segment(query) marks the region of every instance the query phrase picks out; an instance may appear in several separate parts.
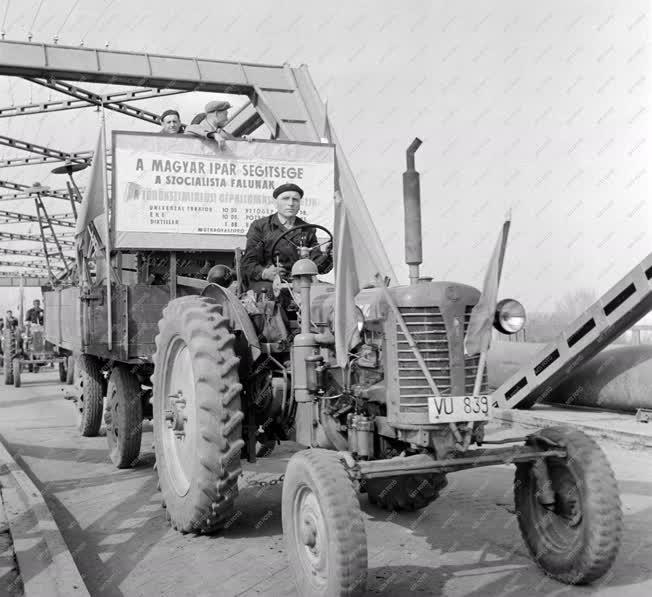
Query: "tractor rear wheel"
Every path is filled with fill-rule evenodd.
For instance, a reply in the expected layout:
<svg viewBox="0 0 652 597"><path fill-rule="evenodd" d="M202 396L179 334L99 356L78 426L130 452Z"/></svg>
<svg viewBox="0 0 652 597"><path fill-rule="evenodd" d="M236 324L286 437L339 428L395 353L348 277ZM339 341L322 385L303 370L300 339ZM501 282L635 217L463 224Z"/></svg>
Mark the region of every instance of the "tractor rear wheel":
<svg viewBox="0 0 652 597"><path fill-rule="evenodd" d="M13 375L13 385L17 388L21 387L21 362L20 358L14 358L12 363Z"/></svg>
<svg viewBox="0 0 652 597"><path fill-rule="evenodd" d="M547 470L554 502L544 505L532 462L517 464L514 491L515 507L522 536L533 558L547 575L567 584L588 584L600 578L610 569L619 548L622 532L622 511L615 476L603 452L596 442L580 431L561 426L542 429L538 436L566 449L567 458L546 458Z"/></svg>
<svg viewBox="0 0 652 597"><path fill-rule="evenodd" d="M336 452L322 449L309 449L294 454L289 461L284 479L282 497L282 524L288 559L293 570L299 595L322 596L351 596L364 594L367 574L367 545L365 527L357 495L343 465Z"/></svg>
<svg viewBox="0 0 652 597"><path fill-rule="evenodd" d="M182 532L208 533L223 527L232 515L238 491L237 481L241 472L240 454L244 444L242 437L241 385L238 376L239 361L234 352L234 335L230 332L227 319L222 316L220 304L208 297L190 296L171 301L163 312L156 341L155 367L153 378L153 422L156 463L162 497L172 526Z"/></svg>
<svg viewBox="0 0 652 597"><path fill-rule="evenodd" d="M140 452L142 432L142 415L141 390L140 383L135 375L131 373L128 366L122 365L116 365L112 370L107 387L107 404L105 415L106 436L111 460L117 468L128 468L133 466L137 460Z"/></svg>
<svg viewBox="0 0 652 597"><path fill-rule="evenodd" d="M377 505L383 509L391 511L412 511L424 508L439 497L439 493L447 484L446 474L431 474L429 475L414 475L372 479L366 480L366 489L370 502Z"/></svg>
<svg viewBox="0 0 652 597"><path fill-rule="evenodd" d="M75 364L76 386L78 421L78 427L82 436L87 437L97 436L102 423L103 403L105 382L102 373L100 360L90 355L80 354Z"/></svg>
<svg viewBox="0 0 652 597"><path fill-rule="evenodd" d="M3 350L4 380L5 385L11 385L14 383L13 374L13 361L19 352L18 341L18 334L16 329L11 327L5 326L3 333Z"/></svg>

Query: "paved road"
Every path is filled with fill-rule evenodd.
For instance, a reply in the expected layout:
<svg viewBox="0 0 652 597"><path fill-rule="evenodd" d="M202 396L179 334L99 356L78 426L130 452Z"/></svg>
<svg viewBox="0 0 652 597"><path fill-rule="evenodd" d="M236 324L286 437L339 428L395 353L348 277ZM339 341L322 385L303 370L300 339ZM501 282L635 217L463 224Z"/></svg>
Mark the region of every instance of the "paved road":
<svg viewBox="0 0 652 597"><path fill-rule="evenodd" d="M92 595L111 597L189 596L295 595L285 557L280 518L280 486L265 488L249 486L245 480L270 478L283 470L290 451L282 452L280 458L261 460L255 467L248 464L236 515L228 531L212 537L183 536L171 530L165 520L152 466L151 432L145 433L141 462L135 469L118 471L108 461L104 438L80 438L75 430L72 404L63 399L63 389L50 371L24 375L24 387L16 389L0 385L0 430L9 449L42 491ZM432 595L490 597L497 596L592 595L626 597L652 595L652 452L631 451L612 444L603 444L619 478L625 513L626 530L623 548L609 577L594 587L567 587L543 576L527 556L516 525L511 496L512 468L504 466L454 474L442 498L421 512L392 516L369 504L363 495L362 504L367 520L370 569L368 594L389 596Z"/></svg>

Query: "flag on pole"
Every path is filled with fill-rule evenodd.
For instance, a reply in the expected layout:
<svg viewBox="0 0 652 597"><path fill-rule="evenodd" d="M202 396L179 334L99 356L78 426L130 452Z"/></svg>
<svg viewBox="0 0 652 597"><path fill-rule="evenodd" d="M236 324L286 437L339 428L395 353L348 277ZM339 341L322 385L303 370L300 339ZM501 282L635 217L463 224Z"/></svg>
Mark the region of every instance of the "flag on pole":
<svg viewBox="0 0 652 597"><path fill-rule="evenodd" d="M501 231L491 257L485 277L482 293L478 302L472 310L468 327L464 342L465 355L470 356L487 351L490 345L498 292L509 229L511 222L511 215L508 214Z"/></svg>
<svg viewBox="0 0 652 597"><path fill-rule="evenodd" d="M83 234L89 224L93 222L95 218L103 214L105 209L104 206L106 191L106 161L105 132L104 125L101 125L91 165L89 182L85 190L81 205L79 209L76 223L75 236L78 237Z"/></svg>
<svg viewBox="0 0 652 597"><path fill-rule="evenodd" d="M336 291L334 309L334 325L335 345L338 365L343 368L348 363L348 351L359 342L359 335L357 325L355 298L360 289L360 285L356 270L352 265L353 241L344 202L339 191L336 190L335 195L334 240L335 238L334 255L335 281Z"/></svg>

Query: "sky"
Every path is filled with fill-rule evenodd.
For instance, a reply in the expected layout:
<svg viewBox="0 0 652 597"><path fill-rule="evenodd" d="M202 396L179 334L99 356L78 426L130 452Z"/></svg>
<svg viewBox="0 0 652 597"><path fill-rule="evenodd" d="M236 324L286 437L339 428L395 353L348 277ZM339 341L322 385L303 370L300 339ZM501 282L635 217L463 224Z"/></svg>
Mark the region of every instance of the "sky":
<svg viewBox="0 0 652 597"><path fill-rule="evenodd" d="M479 286L505 214L511 209L512 223L500 295L520 299L530 311L550 310L565 293L584 287L601 295L649 253L652 246L650 183L650 24L649 1L549 1L541 4L514 0L420 1L240 1L235 3L116 0L111 1L15 0L0 2L5 39L51 42L56 34L61 44L128 50L276 64L307 64L329 113L383 243L401 282L407 280L404 252L401 174L405 169L405 149L416 135L424 142L415 159L421 173L424 244L423 275ZM0 133L69 151L93 148L99 113L88 109L0 120ZM0 104L6 106L59 98L58 94L13 78L1 77ZM205 94L187 94L137 103L151 112L177 106L186 122L205 104ZM55 188L65 187L65 179L48 174L50 166L3 169L2 178L30 184L36 180ZM116 114L108 114L109 128L155 130L153 126ZM33 211L32 206L6 201L0 208ZM66 211L68 205L53 198L48 205L54 213ZM17 151L2 147L1 157L17 156ZM20 231L24 225L13 224L0 227ZM87 86L105 93L109 86Z"/></svg>

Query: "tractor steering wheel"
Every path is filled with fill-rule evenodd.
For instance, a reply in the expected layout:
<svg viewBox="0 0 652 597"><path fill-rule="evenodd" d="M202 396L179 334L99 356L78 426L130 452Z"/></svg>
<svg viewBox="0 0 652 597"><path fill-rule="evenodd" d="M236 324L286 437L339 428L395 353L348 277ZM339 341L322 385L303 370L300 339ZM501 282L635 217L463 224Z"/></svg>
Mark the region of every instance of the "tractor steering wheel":
<svg viewBox="0 0 652 597"><path fill-rule="evenodd" d="M298 245L293 241L286 237L291 233L306 228L313 228L321 230L328 234L328 240L316 244L312 247L308 247L312 250L316 247L320 247L330 242L332 249L333 239L333 235L328 229L323 226L314 224L300 224L282 233L276 240L272 246L271 253L273 259L278 243L283 239L290 244L296 249L300 249L303 245Z"/></svg>

